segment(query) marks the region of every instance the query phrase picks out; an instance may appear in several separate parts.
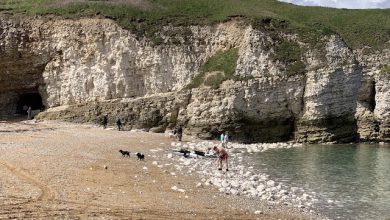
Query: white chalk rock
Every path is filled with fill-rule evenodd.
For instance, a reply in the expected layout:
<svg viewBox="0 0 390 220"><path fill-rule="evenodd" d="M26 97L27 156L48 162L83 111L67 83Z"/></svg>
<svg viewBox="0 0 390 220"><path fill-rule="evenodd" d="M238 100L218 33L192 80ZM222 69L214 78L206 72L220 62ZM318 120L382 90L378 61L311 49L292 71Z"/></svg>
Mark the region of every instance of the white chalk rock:
<svg viewBox="0 0 390 220"><path fill-rule="evenodd" d="M311 198L310 197L308 194L304 193L303 192L302 198L303 200L307 200Z"/></svg>
<svg viewBox="0 0 390 220"><path fill-rule="evenodd" d="M281 190L279 193L282 195L288 195L289 194L287 190Z"/></svg>
<svg viewBox="0 0 390 220"><path fill-rule="evenodd" d="M269 180L268 182L267 180L267 186L271 187L275 186L275 182L273 180Z"/></svg>
<svg viewBox="0 0 390 220"><path fill-rule="evenodd" d="M256 215L263 214L263 212L259 210L258 210L253 213Z"/></svg>
<svg viewBox="0 0 390 220"><path fill-rule="evenodd" d="M238 190L234 189L231 189L230 192L232 195L238 195L239 194Z"/></svg>
<svg viewBox="0 0 390 220"><path fill-rule="evenodd" d="M167 158L172 158L173 156L172 152L171 154L170 152L167 156Z"/></svg>
<svg viewBox="0 0 390 220"><path fill-rule="evenodd" d="M265 191L266 186L265 188L264 184L259 184L256 189L258 192L262 192Z"/></svg>
<svg viewBox="0 0 390 220"><path fill-rule="evenodd" d="M258 181L259 180L259 176L258 175L254 175L250 177L250 180L253 181Z"/></svg>
<svg viewBox="0 0 390 220"><path fill-rule="evenodd" d="M225 188L230 186L230 185L225 179L224 181L222 181L221 185L223 185L221 186Z"/></svg>
<svg viewBox="0 0 390 220"><path fill-rule="evenodd" d="M238 181L234 180L232 181L231 182L231 187L236 188L237 188L241 185L240 184Z"/></svg>

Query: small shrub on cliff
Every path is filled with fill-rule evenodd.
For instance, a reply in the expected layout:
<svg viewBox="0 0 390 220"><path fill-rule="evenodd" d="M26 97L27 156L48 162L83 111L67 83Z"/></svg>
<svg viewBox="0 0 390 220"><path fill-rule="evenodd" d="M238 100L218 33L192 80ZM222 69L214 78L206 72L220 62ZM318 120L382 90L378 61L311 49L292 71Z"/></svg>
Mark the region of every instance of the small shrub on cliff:
<svg viewBox="0 0 390 220"><path fill-rule="evenodd" d="M213 56L208 59L201 68L201 71L204 72L221 71L225 73L225 75L231 76L234 74L238 57L238 50L237 48L233 48L225 51L220 51L218 52Z"/></svg>
<svg viewBox="0 0 390 220"><path fill-rule="evenodd" d="M288 65L286 70L287 72L288 77L294 76L297 75L304 75L306 71L306 67L304 63L301 61L297 61Z"/></svg>
<svg viewBox="0 0 390 220"><path fill-rule="evenodd" d="M380 73L384 75L390 75L390 65L388 65L384 66L381 70Z"/></svg>
<svg viewBox="0 0 390 220"><path fill-rule="evenodd" d="M293 42L291 42L282 38L280 38L276 41L278 41L274 47L274 52L271 57L274 60L278 60L286 64L299 61L301 58L302 53L301 49L297 43Z"/></svg>
<svg viewBox="0 0 390 220"><path fill-rule="evenodd" d="M200 68L200 73L196 76L194 78L191 83L186 88L196 88L203 84L207 86L211 86L213 88L218 88L223 81L231 79L235 79L234 75L237 63L238 57L238 50L236 47L231 49L217 52L214 56L210 57ZM216 72L214 71L223 72L215 75L211 75L206 78L206 73L211 72Z"/></svg>
<svg viewBox="0 0 390 220"><path fill-rule="evenodd" d="M265 45L269 48L274 48L274 52L272 53L270 57L274 62L278 61L285 65L285 69L288 77L298 75L302 75L306 72L306 68L305 64L301 60L303 55L303 51L298 44L298 43L290 41L282 37L275 33L272 37L273 43L269 45Z"/></svg>
<svg viewBox="0 0 390 220"><path fill-rule="evenodd" d="M222 82L226 80L226 78L223 73L219 72L217 74L211 75L207 77L204 81L204 85L209 86L214 89L220 88L219 87L219 86Z"/></svg>

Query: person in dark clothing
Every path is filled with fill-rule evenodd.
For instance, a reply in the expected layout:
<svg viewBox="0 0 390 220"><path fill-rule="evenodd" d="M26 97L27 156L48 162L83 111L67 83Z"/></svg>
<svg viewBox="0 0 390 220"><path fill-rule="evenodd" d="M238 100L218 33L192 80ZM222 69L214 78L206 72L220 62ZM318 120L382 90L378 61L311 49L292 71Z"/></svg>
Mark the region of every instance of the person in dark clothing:
<svg viewBox="0 0 390 220"><path fill-rule="evenodd" d="M107 114L103 116L103 120L102 125L103 123L103 128L106 129L108 124L108 115Z"/></svg>
<svg viewBox="0 0 390 220"><path fill-rule="evenodd" d="M117 116L116 118L116 122L119 132L121 130L122 124L122 120L120 116Z"/></svg>
<svg viewBox="0 0 390 220"><path fill-rule="evenodd" d="M180 142L182 139L183 129L180 125L177 130L177 136Z"/></svg>

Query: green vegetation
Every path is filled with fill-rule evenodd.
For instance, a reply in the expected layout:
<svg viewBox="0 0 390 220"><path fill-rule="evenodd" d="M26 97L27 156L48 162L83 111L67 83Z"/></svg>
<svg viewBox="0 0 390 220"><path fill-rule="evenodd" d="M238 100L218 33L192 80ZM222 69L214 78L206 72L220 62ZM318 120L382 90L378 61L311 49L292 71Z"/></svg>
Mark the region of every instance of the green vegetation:
<svg viewBox="0 0 390 220"><path fill-rule="evenodd" d="M285 64L286 66L287 75L290 77L290 76L299 75L303 75L305 72L306 68L305 64L301 61L301 57L303 56L303 52L299 46L296 42L291 42L285 39L281 38L280 38L274 46L274 50L275 50L273 54L271 54L271 59L275 61L277 60Z"/></svg>
<svg viewBox="0 0 390 220"><path fill-rule="evenodd" d="M306 71L306 65L301 61L297 61L287 65L287 66L286 70L289 77L297 75L304 75Z"/></svg>
<svg viewBox="0 0 390 220"><path fill-rule="evenodd" d="M381 70L380 73L384 75L390 75L390 65L388 65L384 66Z"/></svg>
<svg viewBox="0 0 390 220"><path fill-rule="evenodd" d="M287 40L281 39L280 39L278 43L274 46L275 51L276 52L272 54L271 59L281 61L285 63L290 63L295 62L300 60L302 55L302 52L299 46L296 42L291 42Z"/></svg>
<svg viewBox="0 0 390 220"><path fill-rule="evenodd" d="M124 27L130 29L140 35L152 37L157 30L163 25L170 23L176 26L183 26L195 24L211 24L223 21L239 16L249 21L270 21L275 20L281 22L271 25L276 29L285 29L287 24L289 30L295 30L302 38L315 44L321 35L333 33L339 34L351 48L361 48L368 45L374 49L380 49L384 47L389 47L390 35L390 9L382 10L358 10L336 9L317 7L307 7L297 6L272 0L146 0L142 1L124 0L6 0L0 0L0 10L14 13L37 14L55 14L70 18L101 15L117 20ZM156 42L163 43L157 37Z"/></svg>
<svg viewBox="0 0 390 220"><path fill-rule="evenodd" d="M221 71L225 73L225 75L231 76L234 74L238 57L238 50L237 48L234 48L224 51L217 52L214 56L210 57L201 68L201 71L204 72Z"/></svg>
<svg viewBox="0 0 390 220"><path fill-rule="evenodd" d="M234 75L236 67L238 56L238 48L233 48L231 49L217 52L214 56L210 57L200 68L200 72L192 81L186 88L196 88L203 84L211 87L215 89L219 87L222 82L231 79L235 79ZM207 73L215 72L215 74L207 74Z"/></svg>

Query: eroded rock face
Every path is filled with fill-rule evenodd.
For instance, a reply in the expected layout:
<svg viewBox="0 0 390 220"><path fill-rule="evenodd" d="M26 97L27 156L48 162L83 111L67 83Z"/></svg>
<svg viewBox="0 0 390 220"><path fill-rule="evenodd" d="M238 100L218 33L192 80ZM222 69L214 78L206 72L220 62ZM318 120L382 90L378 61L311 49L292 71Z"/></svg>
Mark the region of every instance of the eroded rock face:
<svg viewBox="0 0 390 220"><path fill-rule="evenodd" d="M325 60L319 60L315 49L309 49L301 59L306 65L306 74L287 77L285 66L272 58L272 40L266 32L254 29L240 21L232 21L213 26L163 27L158 36L163 43L158 45L146 38L140 38L107 19L66 20L57 18L19 18L3 16L0 23L1 52L0 63L0 115L13 114L22 93L39 92L48 111L40 115L39 118L61 119L80 122L99 122L103 114L109 113L112 123L117 113L123 117L127 126L161 132L178 124L185 126L185 132L198 135L204 138L213 138L223 131L228 131L233 139L248 142L265 142L295 140L301 142L346 142L358 140L372 141L389 140L389 127L390 101L389 76L379 73L382 66L388 64L390 51L365 56L359 51L351 51L340 38L333 36L326 39ZM242 80L230 80L223 82L219 89L203 87L190 90L184 89L199 72L200 66L218 51L238 47L239 56L235 73ZM305 46L296 36L282 34L281 36ZM171 31L183 34L172 36Z"/></svg>

